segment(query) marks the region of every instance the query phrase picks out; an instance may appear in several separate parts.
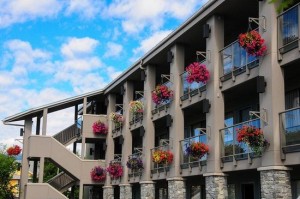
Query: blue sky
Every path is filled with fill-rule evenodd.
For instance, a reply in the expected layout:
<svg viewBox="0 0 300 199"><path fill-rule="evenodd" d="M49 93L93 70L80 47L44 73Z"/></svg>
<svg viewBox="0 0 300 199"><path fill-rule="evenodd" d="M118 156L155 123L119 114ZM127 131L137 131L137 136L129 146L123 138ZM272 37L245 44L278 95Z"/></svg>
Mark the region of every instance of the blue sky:
<svg viewBox="0 0 300 199"><path fill-rule="evenodd" d="M208 0L114 0L108 1L102 0L0 0L0 119L1 119L27 109L101 88L105 86L177 27L203 5ZM66 121L72 122L72 110L67 110L61 113L51 115L48 129L52 134L70 124ZM0 127L0 143L12 144L18 136L20 130L15 127L4 126L1 122Z"/></svg>

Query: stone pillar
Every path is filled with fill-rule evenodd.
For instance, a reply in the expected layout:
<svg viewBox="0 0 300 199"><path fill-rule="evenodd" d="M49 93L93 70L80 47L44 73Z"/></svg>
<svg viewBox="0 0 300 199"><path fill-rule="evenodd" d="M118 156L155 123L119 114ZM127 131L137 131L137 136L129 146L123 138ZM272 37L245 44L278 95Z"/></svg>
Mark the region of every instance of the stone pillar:
<svg viewBox="0 0 300 199"><path fill-rule="evenodd" d="M132 199L132 188L130 184L122 184L118 185L120 186L120 199Z"/></svg>
<svg viewBox="0 0 300 199"><path fill-rule="evenodd" d="M114 199L114 190L112 186L103 186L103 198L106 199Z"/></svg>
<svg viewBox="0 0 300 199"><path fill-rule="evenodd" d="M107 167L112 159L113 161L114 155L114 142L112 136L112 126L113 128L112 122L110 119L108 122L108 134L106 138L106 143L107 147L106 150L106 154L105 159ZM116 102L116 95L111 93L106 97L108 98L107 115L108 115L108 117L111 112L115 112L116 108L115 106ZM110 176L109 178L109 174L106 179L106 185L110 185L111 181ZM109 189L110 186L105 186ZM105 196L104 198L106 198Z"/></svg>
<svg viewBox="0 0 300 199"><path fill-rule="evenodd" d="M173 178L167 179L168 183L168 198L173 199L181 199L186 198L186 191L185 182L183 178L179 178Z"/></svg>
<svg viewBox="0 0 300 199"><path fill-rule="evenodd" d="M151 180L151 164L152 160L151 159L151 155L149 155L151 147L152 148L154 148L155 132L154 124L151 119L152 115L151 111L153 107L152 106L152 91L155 87L156 72L156 68L153 66L148 65L146 68L146 78L144 84L144 91L145 105L144 103L145 109L144 114L143 125L145 128L145 134L143 138L143 158L144 168L142 178L143 181L147 181Z"/></svg>
<svg viewBox="0 0 300 199"><path fill-rule="evenodd" d="M22 162L21 174L20 185L20 199L25 199L25 186L28 182L29 161L28 158L28 139L32 132L32 118L29 118L25 120L23 143Z"/></svg>
<svg viewBox="0 0 300 199"><path fill-rule="evenodd" d="M155 182L151 181L142 181L144 182L140 182L141 188L141 199L154 199L155 197Z"/></svg>
<svg viewBox="0 0 300 199"><path fill-rule="evenodd" d="M272 169L266 167L264 168L259 168L260 173L261 191L261 199L274 199L272 198L281 199L290 199L292 198L291 185L290 177L290 173L288 168L281 166L277 166L279 167L272 167Z"/></svg>
<svg viewBox="0 0 300 199"><path fill-rule="evenodd" d="M206 195L206 199L224 199L228 197L227 183L227 179L225 175L208 175L210 176L205 176L205 183Z"/></svg>
<svg viewBox="0 0 300 199"><path fill-rule="evenodd" d="M174 93L173 100L170 106L170 113L173 119L173 122L169 129L170 131L170 146L172 150L174 156L174 160L171 166L173 169L170 170L170 177L176 177L180 176L180 154L181 147L179 141L184 139L184 115L182 110L180 106L181 86L181 75L184 71L184 66L185 62L184 57L184 46L176 45L171 48L171 50L174 56L172 63L170 65L170 75L172 83L172 88Z"/></svg>

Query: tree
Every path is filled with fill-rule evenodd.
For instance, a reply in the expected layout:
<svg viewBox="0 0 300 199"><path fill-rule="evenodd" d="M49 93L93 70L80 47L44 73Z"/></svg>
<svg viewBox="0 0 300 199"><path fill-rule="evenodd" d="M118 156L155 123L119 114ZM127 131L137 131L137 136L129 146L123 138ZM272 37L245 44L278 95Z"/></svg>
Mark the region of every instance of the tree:
<svg viewBox="0 0 300 199"><path fill-rule="evenodd" d="M18 166L17 162L15 161L15 157L11 156L7 156L2 150L0 153L0 198L11 199L13 199L14 198L13 193L13 189L16 187L10 185L10 181L12 180L14 172L17 170L17 166Z"/></svg>
<svg viewBox="0 0 300 199"><path fill-rule="evenodd" d="M290 7L294 2L294 0L281 0L283 1L279 0L270 0L270 3L276 3L280 2L278 8L277 7L277 12L281 12L285 9Z"/></svg>

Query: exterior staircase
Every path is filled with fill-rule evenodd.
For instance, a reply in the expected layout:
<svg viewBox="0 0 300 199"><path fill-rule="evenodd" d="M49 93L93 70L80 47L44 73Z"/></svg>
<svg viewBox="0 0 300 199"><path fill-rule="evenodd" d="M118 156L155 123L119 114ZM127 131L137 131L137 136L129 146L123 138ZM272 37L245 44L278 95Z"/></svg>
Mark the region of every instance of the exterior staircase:
<svg viewBox="0 0 300 199"><path fill-rule="evenodd" d="M76 184L77 180L75 179L71 176L64 172L61 172L48 181L46 182L56 189L62 193L66 191L67 189Z"/></svg>
<svg viewBox="0 0 300 199"><path fill-rule="evenodd" d="M74 124L70 126L58 133L53 136L57 141L66 146L67 146L72 143L76 141L80 136L81 132L81 125L77 123L74 123Z"/></svg>

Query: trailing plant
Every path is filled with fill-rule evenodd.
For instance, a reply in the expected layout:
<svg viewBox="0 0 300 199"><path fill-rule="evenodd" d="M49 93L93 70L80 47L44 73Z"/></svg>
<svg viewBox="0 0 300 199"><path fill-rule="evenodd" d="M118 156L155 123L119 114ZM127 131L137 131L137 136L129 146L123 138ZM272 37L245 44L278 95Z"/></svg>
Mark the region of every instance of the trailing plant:
<svg viewBox="0 0 300 199"><path fill-rule="evenodd" d="M152 99L155 104L158 105L171 99L173 95L173 91L169 89L166 85L162 84L163 85L157 85L154 91L152 91Z"/></svg>
<svg viewBox="0 0 300 199"><path fill-rule="evenodd" d="M120 127L122 124L124 120L124 119L123 115L118 113L112 112L110 115L111 122L112 121L115 125L116 127Z"/></svg>
<svg viewBox="0 0 300 199"><path fill-rule="evenodd" d="M252 56L259 57L264 55L267 49L265 43L264 43L265 41L264 40L259 33L255 30L251 30L251 31L244 33L240 34L238 40L240 46L246 50L247 54L251 55Z"/></svg>
<svg viewBox="0 0 300 199"><path fill-rule="evenodd" d="M191 157L195 159L199 159L201 158L209 152L209 148L208 145L205 144L200 142L193 142L187 147L186 152L188 155L193 156Z"/></svg>
<svg viewBox="0 0 300 199"><path fill-rule="evenodd" d="M92 127L93 131L94 134L97 135L106 135L108 133L108 129L106 125L107 124L105 124L99 120L95 122L94 122Z"/></svg>
<svg viewBox="0 0 300 199"><path fill-rule="evenodd" d="M277 8L277 12L279 13L288 8L292 5L293 5L294 1L295 0L270 0L269 3L276 3L280 2L278 7Z"/></svg>
<svg viewBox="0 0 300 199"><path fill-rule="evenodd" d="M208 70L204 64L200 64L199 62L194 62L187 66L186 68L187 76L186 78L187 82L191 84L191 83L195 82L200 83L200 82L205 83L209 80L210 76L210 74Z"/></svg>
<svg viewBox="0 0 300 199"><path fill-rule="evenodd" d="M127 168L134 170L139 170L144 168L143 165L142 159L139 157L133 157L129 158L129 159L126 164L127 166Z"/></svg>
<svg viewBox="0 0 300 199"><path fill-rule="evenodd" d="M131 101L129 104L129 109L131 113L135 114L139 113L143 113L143 109L144 107L142 102L138 100L134 101Z"/></svg>
<svg viewBox="0 0 300 199"><path fill-rule="evenodd" d="M256 126L244 126L240 129L237 129L237 133L238 133L237 137L237 141L246 143L252 150L255 154L261 154L262 150L267 146L269 145L269 142L264 138L263 131L259 128L254 127Z"/></svg>
<svg viewBox="0 0 300 199"><path fill-rule="evenodd" d="M122 176L123 174L123 169L122 165L118 162L113 162L115 163L110 163L109 167L106 169L109 174L110 174L111 178L118 178Z"/></svg>
<svg viewBox="0 0 300 199"><path fill-rule="evenodd" d="M92 180L96 182L101 182L105 181L106 177L106 170L99 166L96 166L91 170L90 175Z"/></svg>
<svg viewBox="0 0 300 199"><path fill-rule="evenodd" d="M168 151L161 150L157 150L153 152L152 156L152 160L154 163L161 164L167 164L167 165L171 164L173 160L173 156L172 152Z"/></svg>

